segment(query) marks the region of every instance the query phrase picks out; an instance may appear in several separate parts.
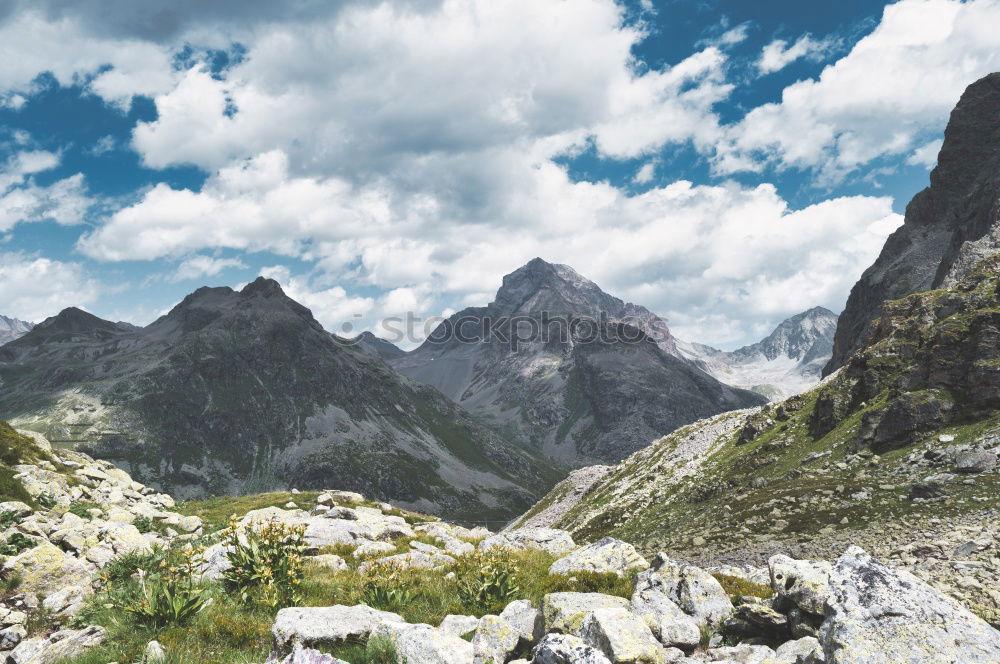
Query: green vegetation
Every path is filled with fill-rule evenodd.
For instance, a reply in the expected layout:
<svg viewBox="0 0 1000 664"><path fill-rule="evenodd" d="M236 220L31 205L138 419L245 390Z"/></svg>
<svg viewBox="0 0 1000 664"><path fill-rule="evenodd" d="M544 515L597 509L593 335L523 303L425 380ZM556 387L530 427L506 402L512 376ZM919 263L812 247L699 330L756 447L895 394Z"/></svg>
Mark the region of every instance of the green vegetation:
<svg viewBox="0 0 1000 664"><path fill-rule="evenodd" d="M712 575L720 584L725 592L732 597L755 597L765 599L770 599L774 594L772 588L768 585L754 583L742 578L718 573Z"/></svg>
<svg viewBox="0 0 1000 664"><path fill-rule="evenodd" d="M73 502L67 511L79 517L89 520L91 518L90 509L100 508L97 504L92 502Z"/></svg>
<svg viewBox="0 0 1000 664"><path fill-rule="evenodd" d="M311 491L295 494L285 491L272 492L241 496L218 496L196 501L179 502L173 509L186 516L198 516L202 521L206 531L214 531L227 527L232 514L245 514L250 511L272 507L282 507L289 502L294 502L309 505L314 503L320 492Z"/></svg>
<svg viewBox="0 0 1000 664"><path fill-rule="evenodd" d="M0 420L0 502L7 501L20 501L33 507L37 506L36 502L26 490L20 480L14 477L16 473L12 466L24 463L31 463L35 464L45 461L52 461L52 457L36 445L33 440L19 433L5 421Z"/></svg>
<svg viewBox="0 0 1000 664"><path fill-rule="evenodd" d="M457 590L459 598L466 609L472 611L485 609L488 613L497 614L509 603L518 598L520 591L517 576L517 568L509 552L503 549L496 549L487 552L476 551L460 558L456 574L458 579Z"/></svg>
<svg viewBox="0 0 1000 664"><path fill-rule="evenodd" d="M183 625L206 608L209 603L207 591L197 580L195 558L202 550L187 545L175 552L174 560L162 559L158 565L149 569L137 568L138 586L127 584L116 595L112 586L110 604L132 618L138 623L154 628L161 628L173 625ZM119 567L118 575L123 571Z"/></svg>
<svg viewBox="0 0 1000 664"><path fill-rule="evenodd" d="M232 592L236 593L245 604L259 602L273 609L300 604L302 597L300 588L303 578L303 558L306 548L304 526L292 526L273 521L262 524L255 524L240 530L234 520L224 534L224 542L231 549L228 555L230 566L223 574L224 585Z"/></svg>
<svg viewBox="0 0 1000 664"><path fill-rule="evenodd" d="M15 532L7 537L4 541L0 542L0 556L16 556L23 552L36 546L36 542L21 533Z"/></svg>

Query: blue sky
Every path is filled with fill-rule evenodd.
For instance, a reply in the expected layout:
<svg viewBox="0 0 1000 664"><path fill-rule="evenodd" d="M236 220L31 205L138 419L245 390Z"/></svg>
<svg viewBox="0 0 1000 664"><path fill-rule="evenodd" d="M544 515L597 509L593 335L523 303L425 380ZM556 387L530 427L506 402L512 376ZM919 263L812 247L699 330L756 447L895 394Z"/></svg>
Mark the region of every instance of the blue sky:
<svg viewBox="0 0 1000 664"><path fill-rule="evenodd" d="M146 324L200 285L240 285L260 274L275 277L331 331L376 329L383 318L411 314L426 319L490 300L502 276L535 256L569 264L615 295L643 304L665 317L679 337L731 348L760 338L783 318L818 304L839 311L853 282L875 256L913 194L926 185L948 113L967 84L998 67L1000 4L995 0L904 0L900 2L676 1L400 0L296 3L292 11L264 2L64 2L11 0L0 6L0 304L0 313L36 321L74 304L107 318Z"/></svg>

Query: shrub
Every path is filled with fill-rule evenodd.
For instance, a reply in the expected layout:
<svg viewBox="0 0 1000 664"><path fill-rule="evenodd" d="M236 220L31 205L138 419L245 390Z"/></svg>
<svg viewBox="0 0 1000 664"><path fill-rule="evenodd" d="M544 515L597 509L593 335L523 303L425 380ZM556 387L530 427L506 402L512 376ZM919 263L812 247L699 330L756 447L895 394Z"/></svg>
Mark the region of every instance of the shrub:
<svg viewBox="0 0 1000 664"><path fill-rule="evenodd" d="M224 535L224 542L230 549L228 556L231 567L223 573L223 581L231 589L236 591L245 603L260 602L272 608L280 608L301 603L301 584L304 574L305 526L290 526L273 520L262 525L252 524L241 530L232 520Z"/></svg>
<svg viewBox="0 0 1000 664"><path fill-rule="evenodd" d="M16 511L5 511L0 514L0 530L5 530L20 523L22 519L21 518Z"/></svg>
<svg viewBox="0 0 1000 664"><path fill-rule="evenodd" d="M133 525L138 529L140 533L146 533L154 531L154 522L152 518L144 516L139 516L133 521Z"/></svg>
<svg viewBox="0 0 1000 664"><path fill-rule="evenodd" d="M460 558L455 569L459 599L470 612L498 613L511 601L518 598L519 593L517 564L512 558L510 552L504 549L495 549L487 551L476 551Z"/></svg>
<svg viewBox="0 0 1000 664"><path fill-rule="evenodd" d="M35 503L40 507L46 510L50 510L56 506L57 502L55 498L49 494L43 493L35 498Z"/></svg>
<svg viewBox="0 0 1000 664"><path fill-rule="evenodd" d="M91 519L91 515L89 510L99 507L97 504L88 502L73 502L67 511L83 519Z"/></svg>
<svg viewBox="0 0 1000 664"><path fill-rule="evenodd" d="M4 541L0 543L0 556L16 556L23 552L36 546L36 542L21 533L13 533Z"/></svg>
<svg viewBox="0 0 1000 664"><path fill-rule="evenodd" d="M404 572L401 566L392 562L374 562L363 572L362 595L364 603L374 608L389 611L397 611L411 602L414 596L412 588L412 582Z"/></svg>
<svg viewBox="0 0 1000 664"><path fill-rule="evenodd" d="M101 579L104 586L113 586L128 581L140 570L157 570L168 566L169 551L157 545L153 545L149 549L143 550L137 549L120 554L109 561L102 570Z"/></svg>
<svg viewBox="0 0 1000 664"><path fill-rule="evenodd" d="M140 581L140 589L137 595L127 592L121 596L118 607L144 624L157 628L175 624L182 624L202 611L209 603L206 590L195 583L196 566L194 559L201 552L189 545L182 550L180 561L176 564L168 564L166 559L160 561L159 568L150 573L142 569L137 570Z"/></svg>

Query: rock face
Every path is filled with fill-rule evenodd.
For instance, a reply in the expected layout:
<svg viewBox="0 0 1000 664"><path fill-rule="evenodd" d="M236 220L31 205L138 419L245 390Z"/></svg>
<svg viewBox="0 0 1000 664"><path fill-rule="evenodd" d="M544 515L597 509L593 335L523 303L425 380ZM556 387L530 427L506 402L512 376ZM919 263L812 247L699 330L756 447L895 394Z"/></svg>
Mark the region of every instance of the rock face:
<svg viewBox="0 0 1000 664"><path fill-rule="evenodd" d="M78 630L64 630L56 632L46 637L37 637L23 641L12 651L7 656L7 663L12 664L51 664L61 661L74 658L83 654L89 649L102 643L106 637L106 631L100 626L92 626Z"/></svg>
<svg viewBox="0 0 1000 664"><path fill-rule="evenodd" d="M678 426L709 415L762 402L758 395L730 388L679 357L675 342L664 322L649 311L609 295L569 267L535 259L506 277L492 304L460 311L440 326L420 347L391 363L401 373L431 385L526 446L574 466L618 460Z"/></svg>
<svg viewBox="0 0 1000 664"><path fill-rule="evenodd" d="M272 628L274 651L280 655L291 653L296 648L324 645L329 646L339 644L351 639L366 641L372 632L385 622L402 622L402 618L396 614L373 609L364 605L352 606L338 606L327 607L297 607L281 609L278 613Z"/></svg>
<svg viewBox="0 0 1000 664"><path fill-rule="evenodd" d="M822 626L820 638L828 664L893 664L902 661L912 664L943 664L957 662L1000 662L1000 633L964 608L908 573L894 570L874 559L857 547L851 547L837 562L831 574L827 617Z"/></svg>
<svg viewBox="0 0 1000 664"><path fill-rule="evenodd" d="M770 335L761 341L730 352L718 350L702 344L677 341L677 347L682 355L722 382L759 393L772 400L789 397L807 390L819 382L823 368L831 358L838 316L824 307L816 307L791 317L780 323Z"/></svg>
<svg viewBox="0 0 1000 664"><path fill-rule="evenodd" d="M554 562L548 573L570 575L581 572L604 573L613 573L620 576L627 576L636 571L641 571L648 568L649 564L635 549L632 545L610 537L605 537L599 541L581 548Z"/></svg>
<svg viewBox="0 0 1000 664"><path fill-rule="evenodd" d="M554 472L544 459L527 454L488 430L435 390L402 377L379 359L324 331L307 309L287 297L276 282L260 278L237 292L227 288L201 288L148 327L127 329L76 309L67 309L0 350L0 411L12 417L15 425L44 432L51 438L74 441L80 449L107 460L180 498L301 487L336 486L452 517L503 519L517 513L554 480Z"/></svg>
<svg viewBox="0 0 1000 664"><path fill-rule="evenodd" d="M907 207L904 224L890 236L877 260L861 277L853 289L838 324L832 358L824 370L824 376L844 365L853 352L863 345L884 301L953 284L968 273L977 261L1000 250L997 232L997 206L1000 201L1000 134L1000 73L993 73L969 86L951 114L936 168L930 174L930 186L916 195Z"/></svg>
<svg viewBox="0 0 1000 664"><path fill-rule="evenodd" d="M2 345L19 338L31 330L35 325L18 319L0 315L0 345Z"/></svg>

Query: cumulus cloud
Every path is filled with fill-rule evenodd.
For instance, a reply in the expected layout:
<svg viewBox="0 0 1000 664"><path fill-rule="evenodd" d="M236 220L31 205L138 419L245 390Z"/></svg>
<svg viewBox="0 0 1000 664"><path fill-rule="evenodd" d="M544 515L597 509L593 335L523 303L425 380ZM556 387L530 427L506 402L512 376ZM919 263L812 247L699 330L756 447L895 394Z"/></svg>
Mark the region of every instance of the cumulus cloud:
<svg viewBox="0 0 1000 664"><path fill-rule="evenodd" d="M246 268L245 262L237 258L220 258L203 255L194 255L181 262L169 280L176 282L197 279L207 276L214 276L229 268Z"/></svg>
<svg viewBox="0 0 1000 664"><path fill-rule="evenodd" d="M756 65L760 74L769 74L779 71L798 59L805 58L817 60L825 56L834 43L829 40L815 40L808 34L802 36L791 45L785 40L777 39L764 46Z"/></svg>
<svg viewBox="0 0 1000 664"><path fill-rule="evenodd" d="M926 136L940 132L951 109L968 83L1000 67L1000 49L996 48L995 26L1000 22L1000 3L996 0L902 0L886 7L876 30L860 40L846 56L826 67L817 79L803 80L785 88L780 102L760 105L728 129L716 152L714 162L716 172L759 171L769 164L781 168L816 169L825 182L837 181L852 170L881 157L905 155L928 140Z"/></svg>
<svg viewBox="0 0 1000 664"><path fill-rule="evenodd" d="M59 165L60 160L57 154L39 149L15 152L0 169L0 232L9 230L19 223L51 220L63 225L80 224L91 204L82 174L76 174L44 186L36 185L32 176L38 173L50 170Z"/></svg>
<svg viewBox="0 0 1000 664"><path fill-rule="evenodd" d="M4 314L24 320L37 322L69 306L85 306L95 301L101 292L100 284L88 274L79 263L58 261L20 252L0 253L0 300L3 304Z"/></svg>

